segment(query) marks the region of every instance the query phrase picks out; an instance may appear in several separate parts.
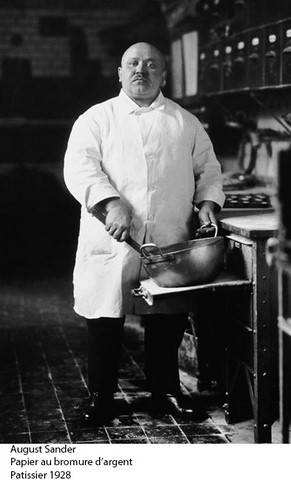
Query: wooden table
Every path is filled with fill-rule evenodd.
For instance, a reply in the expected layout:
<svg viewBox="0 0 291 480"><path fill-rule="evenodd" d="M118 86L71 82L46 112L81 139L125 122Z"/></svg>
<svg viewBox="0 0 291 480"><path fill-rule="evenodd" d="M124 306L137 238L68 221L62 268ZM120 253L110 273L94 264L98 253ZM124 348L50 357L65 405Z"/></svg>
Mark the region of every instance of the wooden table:
<svg viewBox="0 0 291 480"><path fill-rule="evenodd" d="M262 213L221 219L222 230L228 241L227 256L227 266L233 271L244 276L252 281L252 293L250 298L249 311L241 309L236 309L236 316L228 319L229 334L227 340L227 363L229 374L226 387L227 399L227 414L231 423L235 416L235 403L231 401L235 394L240 370L244 373L251 401L254 419L254 441L264 443L271 442L271 428L277 414L276 410L278 393L278 356L277 333L278 299L277 274L275 270L271 271L266 262L266 243L268 238L277 236L278 221L275 213Z"/></svg>
<svg viewBox="0 0 291 480"><path fill-rule="evenodd" d="M286 241L285 239L279 243L279 253L277 257L277 265L279 277L279 306L278 311L279 347L279 363L280 407L280 419L281 425L282 443L289 443L290 434L291 402L291 303L290 299L291 281L290 240ZM288 243L288 255L284 252L286 243Z"/></svg>
<svg viewBox="0 0 291 480"><path fill-rule="evenodd" d="M142 281L137 295L143 295L145 302L140 303L140 313L160 313L186 311L192 312L197 297L202 293L218 293L221 300L217 317L224 329L224 346L226 353L225 365L226 371L226 418L229 423L236 422L240 391L240 382L242 371L247 386L254 419L254 441L260 443L271 443L271 427L274 420L272 408L273 403L272 390L278 379L277 368L277 276L269 271L265 257L267 238L277 236L277 221L275 213L262 213L225 217L220 220L221 233L226 237L226 252L225 269L215 282L203 285L175 288L160 288L150 279Z"/></svg>

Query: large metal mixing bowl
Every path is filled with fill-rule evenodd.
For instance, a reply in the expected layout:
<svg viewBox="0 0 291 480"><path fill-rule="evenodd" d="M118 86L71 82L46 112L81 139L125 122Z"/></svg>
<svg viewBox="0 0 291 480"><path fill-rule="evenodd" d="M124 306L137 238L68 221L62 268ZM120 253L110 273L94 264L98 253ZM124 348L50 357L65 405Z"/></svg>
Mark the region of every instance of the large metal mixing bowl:
<svg viewBox="0 0 291 480"><path fill-rule="evenodd" d="M178 287L190 285L196 285L213 281L223 267L224 255L224 237L217 237L217 225L209 224L198 230L203 230L204 227L213 227L215 231L215 236L210 238L200 238L160 248L156 245L152 243L148 243L141 246L133 239L129 236L125 241L140 254L144 268L149 277L157 284L162 287ZM105 225L105 215L96 208L90 212L99 219Z"/></svg>
<svg viewBox="0 0 291 480"><path fill-rule="evenodd" d="M141 256L144 267L149 277L153 279L160 287L177 287L207 283L214 280L223 267L224 257L224 237L215 237L192 240L183 243L175 244L166 247L160 248L152 244L146 244L141 246Z"/></svg>

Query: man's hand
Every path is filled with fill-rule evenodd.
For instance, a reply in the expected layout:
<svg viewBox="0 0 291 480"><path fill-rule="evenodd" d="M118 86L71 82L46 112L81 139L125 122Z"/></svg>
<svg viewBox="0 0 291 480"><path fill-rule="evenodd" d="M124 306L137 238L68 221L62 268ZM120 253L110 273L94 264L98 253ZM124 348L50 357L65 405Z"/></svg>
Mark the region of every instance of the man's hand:
<svg viewBox="0 0 291 480"><path fill-rule="evenodd" d="M217 204L215 202L211 201L204 201L199 204L198 208L199 208L198 216L200 224L200 226L205 225L211 223L217 225L217 221L215 215L215 211L219 208Z"/></svg>
<svg viewBox="0 0 291 480"><path fill-rule="evenodd" d="M116 198L108 201L104 206L105 213L107 211L105 226L106 231L115 239L120 242L125 241L128 237L130 233L131 219L127 208L121 200Z"/></svg>

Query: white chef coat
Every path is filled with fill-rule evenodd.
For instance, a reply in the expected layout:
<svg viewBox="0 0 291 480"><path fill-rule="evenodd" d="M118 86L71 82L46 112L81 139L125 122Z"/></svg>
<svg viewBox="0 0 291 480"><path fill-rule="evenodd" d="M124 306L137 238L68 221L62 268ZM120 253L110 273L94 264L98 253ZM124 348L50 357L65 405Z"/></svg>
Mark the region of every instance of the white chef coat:
<svg viewBox="0 0 291 480"><path fill-rule="evenodd" d="M106 232L103 224L88 212L91 207L108 197L119 197L126 203L132 216L131 235L138 243L153 242L160 246L189 240L189 229L193 213L193 205L205 200L213 201L222 207L224 200L220 165L217 160L209 137L196 117L160 93L150 107L140 107L121 90L119 96L92 107L79 117L73 126L65 156L64 176L67 187L81 205L80 228L74 273L74 283L75 311L86 318L117 317L127 313L134 313L134 302L130 290L138 286L141 272L141 263L138 253L124 242L117 242Z"/></svg>

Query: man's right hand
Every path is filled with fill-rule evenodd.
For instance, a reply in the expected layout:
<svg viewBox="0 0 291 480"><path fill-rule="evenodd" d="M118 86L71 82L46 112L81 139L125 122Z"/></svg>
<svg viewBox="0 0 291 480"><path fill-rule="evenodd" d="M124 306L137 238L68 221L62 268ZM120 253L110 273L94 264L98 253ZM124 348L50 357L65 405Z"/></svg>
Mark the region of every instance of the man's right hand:
<svg viewBox="0 0 291 480"><path fill-rule="evenodd" d="M121 200L116 198L107 201L104 207L105 212L107 212L105 226L106 231L117 241L122 242L126 240L130 234L131 220L128 209L125 205Z"/></svg>

